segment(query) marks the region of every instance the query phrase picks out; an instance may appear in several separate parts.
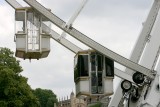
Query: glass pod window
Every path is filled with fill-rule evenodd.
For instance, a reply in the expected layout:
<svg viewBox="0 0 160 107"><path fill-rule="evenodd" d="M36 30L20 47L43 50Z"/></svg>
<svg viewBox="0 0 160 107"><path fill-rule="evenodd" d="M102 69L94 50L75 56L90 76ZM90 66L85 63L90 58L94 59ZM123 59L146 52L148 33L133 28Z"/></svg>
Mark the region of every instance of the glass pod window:
<svg viewBox="0 0 160 107"><path fill-rule="evenodd" d="M78 55L77 59L76 57L75 59L75 63L74 74L74 78L75 80L79 78L80 77L89 76L89 72L88 61L88 55Z"/></svg>
<svg viewBox="0 0 160 107"><path fill-rule="evenodd" d="M114 61L106 57L105 58L105 67L106 77L114 77Z"/></svg>
<svg viewBox="0 0 160 107"><path fill-rule="evenodd" d="M91 86L92 94L99 94L103 93L103 82L102 78L103 70L103 55L102 55L98 53L93 53L95 52L91 53L90 62L91 60Z"/></svg>
<svg viewBox="0 0 160 107"><path fill-rule="evenodd" d="M21 34L25 33L25 17L26 15L24 10L17 10L15 13L15 33L17 34Z"/></svg>
<svg viewBox="0 0 160 107"><path fill-rule="evenodd" d="M97 55L98 67L98 71L102 71L103 69L103 56L99 54Z"/></svg>
<svg viewBox="0 0 160 107"><path fill-rule="evenodd" d="M43 29L42 29L41 33L44 34L48 34L46 35L50 34L51 30L51 23L52 22L48 21L48 19L42 16L41 21L42 19L42 21L41 25ZM44 29L46 30L43 30Z"/></svg>
<svg viewBox="0 0 160 107"><path fill-rule="evenodd" d="M27 27L28 41L28 50L39 50L40 48L40 35L39 31L40 27L40 16L34 12L30 11L28 11L27 14Z"/></svg>

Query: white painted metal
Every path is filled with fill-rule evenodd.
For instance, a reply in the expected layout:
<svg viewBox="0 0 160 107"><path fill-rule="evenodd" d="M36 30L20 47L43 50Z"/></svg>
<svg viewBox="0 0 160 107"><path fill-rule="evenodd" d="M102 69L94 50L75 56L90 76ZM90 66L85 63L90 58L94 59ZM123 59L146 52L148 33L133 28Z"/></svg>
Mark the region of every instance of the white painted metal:
<svg viewBox="0 0 160 107"><path fill-rule="evenodd" d="M69 29L70 26L72 26L72 24L78 16L86 4L89 0L83 0L83 1L79 7L75 12L73 15L66 24L65 27L66 25Z"/></svg>
<svg viewBox="0 0 160 107"><path fill-rule="evenodd" d="M148 37L149 37L152 30L154 23L155 25L155 21L157 17L157 16L160 6L158 2L160 1L158 0L154 0L154 2L152 6L150 11L146 20L143 24L143 28L139 36L139 38L138 38L136 43L134 47L134 50L132 51L130 59L133 61L138 63L143 51L147 41L148 41Z"/></svg>
<svg viewBox="0 0 160 107"><path fill-rule="evenodd" d="M78 53L77 52L82 50L82 49L68 40L64 38L61 38L59 41L59 37L60 35L58 33L51 29L46 25L43 23L42 25L42 29L46 31L46 30L50 29L51 30L50 34L52 38L53 39L68 49L74 53Z"/></svg>
<svg viewBox="0 0 160 107"><path fill-rule="evenodd" d="M85 77L82 79L81 77L77 82L76 84L75 82L76 92L76 96L78 97L82 95L90 96L90 86L89 88L90 84L90 81L89 83L90 78L89 77Z"/></svg>
<svg viewBox="0 0 160 107"><path fill-rule="evenodd" d="M14 9L23 7L15 0L5 0L7 3L11 5Z"/></svg>
<svg viewBox="0 0 160 107"><path fill-rule="evenodd" d="M127 72L123 71L119 70L121 69L115 68L114 67L114 72L117 77L122 78L131 82L134 83L132 79L132 74L131 76L129 72L127 75ZM120 92L119 91L119 93L120 93Z"/></svg>
<svg viewBox="0 0 160 107"><path fill-rule="evenodd" d="M157 17L158 12L160 7L158 2L160 1L155 0L150 11L146 20L143 26L143 28L135 45L132 52L131 57L130 55L130 60L131 60L137 63L139 62L140 58L145 47L148 40L148 37L150 34L154 24ZM115 93L110 102L109 107L114 107L112 106L116 107L118 106L120 101L122 97L122 93L121 84L119 84L117 89ZM127 68L125 71L125 72L130 74L131 75L134 73L131 70Z"/></svg>
<svg viewBox="0 0 160 107"><path fill-rule="evenodd" d="M158 16L152 30L150 35L151 35L150 41L147 44L143 53L143 57L142 55L141 59L139 63L144 66L150 69L156 69L152 67L156 67L154 66L157 62L157 57L158 59L157 55L159 55L159 51L160 41L159 43L160 35L160 29L159 31L160 25L160 13L159 11ZM156 88L158 84L158 75L156 75L155 79L149 87L150 87L147 95L145 100L144 101L144 96L141 97L139 101L141 102L134 103L130 103L131 107L140 107L144 102L147 105L149 105L153 107L156 107L158 104L160 100L160 95L158 94L160 94ZM160 0L157 4L160 6ZM146 93L146 91L144 88L144 93Z"/></svg>
<svg viewBox="0 0 160 107"><path fill-rule="evenodd" d="M140 101L142 101L142 105L145 101L145 103L153 107L157 107L160 101L160 93L157 87L158 87L159 81L159 75L156 75L155 79L154 80L151 85L150 90L149 88L148 93L145 100L141 99ZM132 105L131 107L133 107Z"/></svg>
<svg viewBox="0 0 160 107"><path fill-rule="evenodd" d="M152 79L154 78L153 74L151 72L151 70L150 70L127 59L110 50L106 48L100 44L91 39L74 28L68 29L67 28L63 28L63 25L67 24L62 20L49 11L43 6L35 0L23 0L27 3L32 7L35 9L50 20L53 23L60 28L65 31L73 37L90 47L101 53L107 57L108 57L117 62L133 70L140 72L149 77Z"/></svg>
<svg viewBox="0 0 160 107"><path fill-rule="evenodd" d="M104 83L104 95L107 96L113 95L114 91L113 86L113 78L108 78L107 77L103 78L104 80L103 79Z"/></svg>
<svg viewBox="0 0 160 107"><path fill-rule="evenodd" d="M155 58L157 58L156 55L157 57L157 52L159 52L159 50L160 42L158 41L160 38L159 33L160 35L160 29L159 31L160 25L160 16L159 14L156 20L156 23L154 25L152 30L150 34L151 36L149 41L146 46L142 56L139 63L144 66L150 69L151 69L154 64L155 59L156 60ZM157 4L160 6L160 0Z"/></svg>
<svg viewBox="0 0 160 107"><path fill-rule="evenodd" d="M71 27L73 23L80 13L88 1L89 0L83 0L83 1L79 7L78 8L73 15L69 20L64 27L67 27L69 30L69 27ZM60 37L60 39L65 37L66 35L67 34L63 31Z"/></svg>

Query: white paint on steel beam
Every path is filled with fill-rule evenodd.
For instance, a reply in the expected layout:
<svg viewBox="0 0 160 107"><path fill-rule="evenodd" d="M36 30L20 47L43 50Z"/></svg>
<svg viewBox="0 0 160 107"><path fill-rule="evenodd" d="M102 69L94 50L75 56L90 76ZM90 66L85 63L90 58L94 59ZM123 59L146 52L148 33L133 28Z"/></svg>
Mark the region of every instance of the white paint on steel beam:
<svg viewBox="0 0 160 107"><path fill-rule="evenodd" d="M11 5L14 9L23 7L15 0L5 0L7 3Z"/></svg>
<svg viewBox="0 0 160 107"><path fill-rule="evenodd" d="M118 54L106 48L100 44L91 39L74 28L69 29L65 28L63 28L63 24L64 25L67 23L65 22L61 19L49 11L43 6L35 0L23 0L27 3L32 7L35 9L50 20L53 23L60 28L65 31L73 37L90 47L101 53L107 57L108 57L124 66L125 66L133 70L140 72L149 77L152 79L154 78L153 74L151 72L151 70L150 70L127 59L122 56L121 56Z"/></svg>
<svg viewBox="0 0 160 107"><path fill-rule="evenodd" d="M78 16L88 1L89 0L83 0L83 1L75 12L69 20L64 27L67 27L69 29L72 25L75 20ZM66 37L66 32L63 31L60 37L58 38L61 39Z"/></svg>
<svg viewBox="0 0 160 107"><path fill-rule="evenodd" d="M132 53L130 57L130 61L131 60L137 63L139 62L140 58L145 47L147 42L147 38L149 34L150 35L152 29L154 24L155 24L155 21L157 17L158 12L160 7L159 6L158 1L154 1L154 2L149 13L147 18L144 24L143 23L143 28L140 34L134 47ZM113 107L111 106L115 105L113 106L117 107L122 97L122 93L121 84L119 84L117 89L115 93L110 102L109 107ZM130 75L133 74L133 71L129 70L131 69L126 68L125 72L128 73L130 73Z"/></svg>

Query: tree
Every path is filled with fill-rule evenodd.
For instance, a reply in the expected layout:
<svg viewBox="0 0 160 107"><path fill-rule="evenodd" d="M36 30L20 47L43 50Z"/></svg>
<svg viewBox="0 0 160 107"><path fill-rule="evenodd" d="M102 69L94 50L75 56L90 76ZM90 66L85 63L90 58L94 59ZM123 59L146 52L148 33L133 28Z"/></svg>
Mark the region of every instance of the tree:
<svg viewBox="0 0 160 107"><path fill-rule="evenodd" d="M39 100L41 107L54 107L54 103L57 103L58 102L55 94L50 90L37 88L38 89L33 90L33 92L35 95Z"/></svg>
<svg viewBox="0 0 160 107"><path fill-rule="evenodd" d="M27 83L27 78L23 77L20 73L23 71L22 68L19 63L13 55L14 54L10 49L6 48L0 48L0 107L38 107L40 106L38 100L34 95L31 88Z"/></svg>
<svg viewBox="0 0 160 107"><path fill-rule="evenodd" d="M52 97L48 98L48 100L46 106L47 107L54 107L54 103L58 104L57 103L57 101L56 97Z"/></svg>
<svg viewBox="0 0 160 107"><path fill-rule="evenodd" d="M103 105L99 102L95 104L88 107L101 107Z"/></svg>

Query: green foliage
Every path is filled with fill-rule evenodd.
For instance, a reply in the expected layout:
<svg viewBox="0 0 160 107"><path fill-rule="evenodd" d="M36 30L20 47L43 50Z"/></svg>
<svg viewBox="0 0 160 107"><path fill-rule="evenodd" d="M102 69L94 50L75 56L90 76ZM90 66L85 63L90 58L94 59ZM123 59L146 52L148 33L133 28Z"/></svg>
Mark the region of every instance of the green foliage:
<svg viewBox="0 0 160 107"><path fill-rule="evenodd" d="M19 65L19 61L17 61L15 57L12 55L14 54L10 49L6 48L1 48L0 51L0 70L5 69L10 69L15 73L17 74L23 71L21 66Z"/></svg>
<svg viewBox="0 0 160 107"><path fill-rule="evenodd" d="M7 107L7 103L4 101L0 101L0 107Z"/></svg>
<svg viewBox="0 0 160 107"><path fill-rule="evenodd" d="M39 100L41 107L54 107L54 103L57 103L58 102L56 98L56 95L50 90L42 89L38 88L33 91L33 92L35 95Z"/></svg>
<svg viewBox="0 0 160 107"><path fill-rule="evenodd" d="M88 107L101 107L102 104L100 102L94 105Z"/></svg>
<svg viewBox="0 0 160 107"><path fill-rule="evenodd" d="M9 49L5 48L1 48L0 51L0 107L39 107L39 103L38 101L32 92L31 88L27 83L27 78L26 78L19 74L23 71L19 63L13 55L13 52Z"/></svg>
<svg viewBox="0 0 160 107"><path fill-rule="evenodd" d="M46 106L47 107L55 107L53 106L55 102L56 104L57 102L57 101L56 97L52 97L48 98L48 100Z"/></svg>

